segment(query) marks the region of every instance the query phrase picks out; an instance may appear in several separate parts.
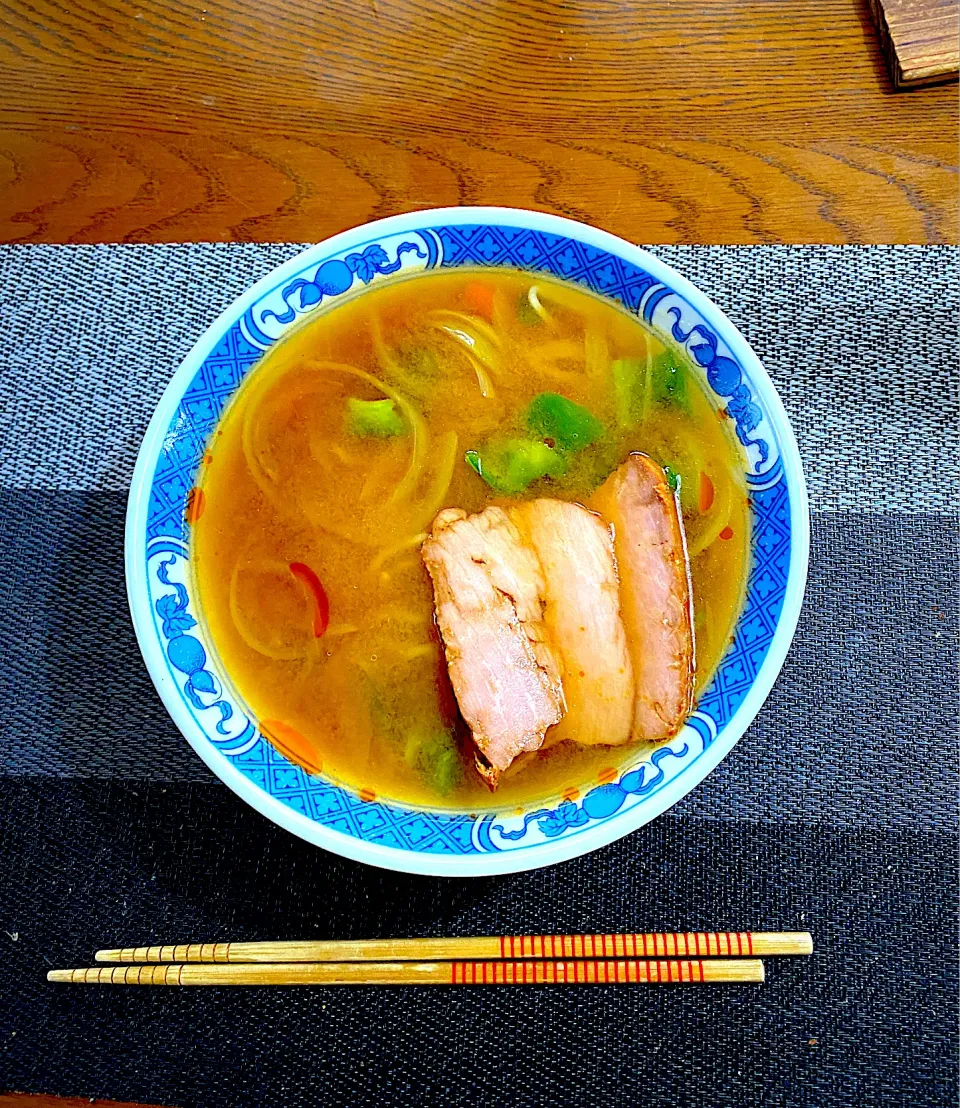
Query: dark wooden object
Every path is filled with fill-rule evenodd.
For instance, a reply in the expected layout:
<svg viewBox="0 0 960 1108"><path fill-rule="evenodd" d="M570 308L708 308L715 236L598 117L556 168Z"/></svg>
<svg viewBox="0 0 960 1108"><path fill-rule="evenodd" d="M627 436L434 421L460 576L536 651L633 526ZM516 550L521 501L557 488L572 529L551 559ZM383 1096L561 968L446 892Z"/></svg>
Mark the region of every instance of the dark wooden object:
<svg viewBox="0 0 960 1108"><path fill-rule="evenodd" d="M871 0L871 5L878 27L894 85L900 90L957 80L960 67L960 3L956 0Z"/></svg>

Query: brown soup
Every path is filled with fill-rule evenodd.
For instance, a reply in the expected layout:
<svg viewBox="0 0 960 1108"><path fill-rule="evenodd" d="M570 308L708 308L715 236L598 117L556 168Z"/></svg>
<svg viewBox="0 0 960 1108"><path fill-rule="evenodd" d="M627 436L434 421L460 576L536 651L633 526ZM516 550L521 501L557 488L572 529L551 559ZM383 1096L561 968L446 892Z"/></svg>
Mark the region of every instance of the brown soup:
<svg viewBox="0 0 960 1108"><path fill-rule="evenodd" d="M494 797L476 774L451 692L433 614L432 590L418 550L437 510L455 505L473 513L492 503L543 496L583 501L632 450L649 453L678 480L692 570L699 689L710 679L724 653L742 604L749 559L749 514L741 449L699 370L683 352L664 346L637 317L594 295L546 278L509 270L457 270L394 280L311 317L270 350L248 376L219 423L202 469L203 510L193 527L192 569L203 618L226 673L267 736L293 760L365 793L435 807L465 809L518 806L609 776L637 753L637 747L581 747L567 741L540 753L520 772L505 775ZM573 401L603 424L599 438L541 477L534 461L491 486L469 465L467 454L524 440L524 412L544 393Z"/></svg>

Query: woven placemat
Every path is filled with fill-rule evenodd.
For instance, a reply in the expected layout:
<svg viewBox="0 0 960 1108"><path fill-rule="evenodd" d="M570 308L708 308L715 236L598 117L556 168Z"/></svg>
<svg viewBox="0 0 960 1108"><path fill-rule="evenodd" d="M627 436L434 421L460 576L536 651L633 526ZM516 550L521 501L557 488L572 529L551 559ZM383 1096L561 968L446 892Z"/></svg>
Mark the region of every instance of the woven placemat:
<svg viewBox="0 0 960 1108"><path fill-rule="evenodd" d="M210 776L167 719L140 661L127 616L121 563L124 498L140 437L166 380L202 330L231 298L298 247L221 245L0 248L0 321L6 341L0 360L0 636L4 710L0 774L0 1087L189 1105L478 1104L925 1106L956 1101L956 785L954 748L957 711L957 250L947 247L655 248L723 306L745 333L774 377L798 434L811 493L813 544L807 602L792 652L766 708L730 757L695 792L654 824L591 856L531 875L462 882L394 876L340 860L299 842L256 815ZM82 964L98 945L198 939L745 927L813 929L819 952L811 961L771 965L767 986L740 990L216 991L56 989L42 981L48 965Z"/></svg>

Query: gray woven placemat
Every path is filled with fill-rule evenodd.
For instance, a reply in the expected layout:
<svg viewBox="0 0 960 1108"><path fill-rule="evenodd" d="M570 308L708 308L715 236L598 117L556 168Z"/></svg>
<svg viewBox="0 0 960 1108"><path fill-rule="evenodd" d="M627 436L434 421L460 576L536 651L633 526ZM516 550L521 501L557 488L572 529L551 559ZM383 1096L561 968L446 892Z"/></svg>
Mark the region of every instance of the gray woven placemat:
<svg viewBox="0 0 960 1108"><path fill-rule="evenodd" d="M739 323L774 377L797 431L810 485L813 514L810 582L801 623L782 675L757 721L715 773L661 819L605 849L542 872L466 882L392 875L327 855L274 827L213 780L168 720L146 674L129 625L121 566L125 493L140 438L162 387L197 336L229 300L296 246L0 247L0 413L0 897L0 1086L201 1108L277 1105L594 1105L601 1108L654 1104L716 1108L935 1108L957 1101L955 724L957 716L957 255L955 248L657 248ZM746 927L814 930L817 956L770 966L765 987L741 990L354 990L57 990L42 981L49 964L82 964L97 945L198 940Z"/></svg>
<svg viewBox="0 0 960 1108"><path fill-rule="evenodd" d="M826 820L844 824L950 825L953 813L952 765L940 755L943 730L956 706L955 685L943 686L954 659L958 404L956 372L958 253L954 248L660 247L658 253L711 294L745 332L772 374L799 436L814 512L812 562L807 603L793 650L768 705L735 753L680 809L706 818ZM121 556L124 497L142 432L165 383L202 330L232 298L298 246L216 245L0 248L0 310L6 345L0 377L0 490L3 494L3 558L0 567L0 642L12 663L4 675L7 712L0 771L11 774L205 780L209 774L172 727L150 685L130 634L123 591ZM899 786L907 758L914 788ZM21 597L29 588L33 600L25 613Z"/></svg>
<svg viewBox="0 0 960 1108"><path fill-rule="evenodd" d="M770 373L786 405L800 443L814 511L955 512L957 505L957 345L958 249L951 247L659 247L650 248L714 298L746 335ZM93 491L127 489L141 433L166 382L204 328L246 287L302 248L294 245L194 244L161 246L0 247L0 325L7 340L0 373L0 487Z"/></svg>

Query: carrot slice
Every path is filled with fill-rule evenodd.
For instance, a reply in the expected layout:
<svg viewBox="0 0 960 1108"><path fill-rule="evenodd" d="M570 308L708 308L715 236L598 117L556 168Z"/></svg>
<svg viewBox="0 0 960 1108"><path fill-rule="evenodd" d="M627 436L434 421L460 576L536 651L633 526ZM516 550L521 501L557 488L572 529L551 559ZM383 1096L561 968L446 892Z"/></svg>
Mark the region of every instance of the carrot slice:
<svg viewBox="0 0 960 1108"><path fill-rule="evenodd" d="M481 281L475 281L468 285L464 292L464 304L468 309L489 322L493 321L495 292L493 286Z"/></svg>
<svg viewBox="0 0 960 1108"><path fill-rule="evenodd" d="M196 523L202 514L205 507L205 495L202 489L198 487L192 487L188 493L185 507L184 516L187 523L192 524Z"/></svg>
<svg viewBox="0 0 960 1108"><path fill-rule="evenodd" d="M304 563L294 562L289 565L290 571L306 588L314 602L315 607L313 625L313 633L316 638L320 638L326 631L329 624L329 600L320 580L314 571Z"/></svg>
<svg viewBox="0 0 960 1108"><path fill-rule="evenodd" d="M714 486L712 480L706 472L701 471L700 476L698 505L699 503L699 511L703 513L709 510L714 500L715 492Z"/></svg>
<svg viewBox="0 0 960 1108"><path fill-rule="evenodd" d="M322 763L313 744L300 732L285 722L274 719L264 719L259 722L259 727L270 743L290 760L314 775L322 771Z"/></svg>

